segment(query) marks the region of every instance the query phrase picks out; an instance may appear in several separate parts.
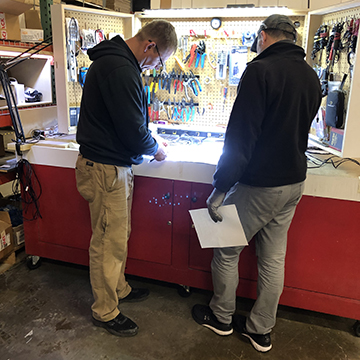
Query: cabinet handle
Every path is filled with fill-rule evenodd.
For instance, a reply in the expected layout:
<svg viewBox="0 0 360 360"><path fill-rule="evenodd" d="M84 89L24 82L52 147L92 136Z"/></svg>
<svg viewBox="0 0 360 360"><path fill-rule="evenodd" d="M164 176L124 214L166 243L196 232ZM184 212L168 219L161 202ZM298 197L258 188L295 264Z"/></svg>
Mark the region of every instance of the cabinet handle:
<svg viewBox="0 0 360 360"><path fill-rule="evenodd" d="M195 227L194 223L193 225L192 223L191 228L194 229Z"/></svg>
<svg viewBox="0 0 360 360"><path fill-rule="evenodd" d="M165 199L169 199L171 195L169 192L165 194L164 197Z"/></svg>
<svg viewBox="0 0 360 360"><path fill-rule="evenodd" d="M197 202L197 197L195 196L191 198L191 200L193 203Z"/></svg>
<svg viewBox="0 0 360 360"><path fill-rule="evenodd" d="M167 224L167 225L171 226L169 225L172 225L172 222L170 221L168 221Z"/></svg>

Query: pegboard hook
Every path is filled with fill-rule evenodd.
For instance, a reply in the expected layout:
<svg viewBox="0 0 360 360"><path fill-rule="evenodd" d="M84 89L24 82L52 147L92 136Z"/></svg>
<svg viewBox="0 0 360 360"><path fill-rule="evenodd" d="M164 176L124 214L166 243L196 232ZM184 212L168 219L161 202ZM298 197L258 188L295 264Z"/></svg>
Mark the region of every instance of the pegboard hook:
<svg viewBox="0 0 360 360"><path fill-rule="evenodd" d="M197 36L197 35L194 30L190 29L189 32L190 30L190 36L198 37Z"/></svg>

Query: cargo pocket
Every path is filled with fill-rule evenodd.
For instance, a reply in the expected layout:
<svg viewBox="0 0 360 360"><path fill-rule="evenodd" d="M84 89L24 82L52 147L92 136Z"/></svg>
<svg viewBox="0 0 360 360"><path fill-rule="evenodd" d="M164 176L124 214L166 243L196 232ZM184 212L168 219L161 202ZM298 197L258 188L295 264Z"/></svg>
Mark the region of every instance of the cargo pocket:
<svg viewBox="0 0 360 360"><path fill-rule="evenodd" d="M121 172L120 172L118 167L113 165L102 165L104 166L105 186L105 191L109 193L114 192L121 189L124 185L123 177Z"/></svg>
<svg viewBox="0 0 360 360"><path fill-rule="evenodd" d="M79 157L77 161L75 170L77 189L80 194L86 201L91 202L93 201L95 196L94 185L94 163L81 157Z"/></svg>

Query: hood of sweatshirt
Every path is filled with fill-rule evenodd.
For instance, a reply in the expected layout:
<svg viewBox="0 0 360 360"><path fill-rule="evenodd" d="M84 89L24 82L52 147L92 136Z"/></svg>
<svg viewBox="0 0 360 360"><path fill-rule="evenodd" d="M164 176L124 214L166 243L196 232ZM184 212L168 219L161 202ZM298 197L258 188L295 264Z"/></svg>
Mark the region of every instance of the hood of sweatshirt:
<svg viewBox="0 0 360 360"><path fill-rule="evenodd" d="M134 55L124 40L120 36L116 36L110 40L106 40L101 42L94 47L88 50L87 53L90 59L90 60L94 61L104 56L117 56L125 58L132 62L137 69L141 72L142 71Z"/></svg>

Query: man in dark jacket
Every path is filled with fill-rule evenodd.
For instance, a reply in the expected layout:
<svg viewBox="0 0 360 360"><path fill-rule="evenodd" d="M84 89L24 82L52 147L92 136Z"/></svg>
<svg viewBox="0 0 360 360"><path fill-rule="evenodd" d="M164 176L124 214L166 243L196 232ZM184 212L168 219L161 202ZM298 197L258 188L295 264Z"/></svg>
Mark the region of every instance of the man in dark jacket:
<svg viewBox="0 0 360 360"><path fill-rule="evenodd" d="M234 317L233 326L247 337L256 350L263 352L269 351L272 347L270 333L275 324L277 307L283 288L287 232L293 217L296 207L302 196L307 167L305 152L307 148L308 132L312 121L316 114L321 102L321 91L319 81L315 72L304 60L305 54L302 48L295 44L297 33L292 21L285 15L271 15L261 24L256 42L258 56L247 65L238 86L238 93L230 117L225 137L224 149L216 170L213 183L214 189L207 201L210 216L215 222L223 220L217 209L222 205L235 204L248 242L254 237L258 262L257 298L248 318ZM228 335L233 332L232 317L235 311L237 286L239 281L238 268L239 255L243 247L215 248L211 266L214 290L210 306L194 305L192 312L194 320L221 335Z"/></svg>
<svg viewBox="0 0 360 360"><path fill-rule="evenodd" d="M146 98L140 73L146 69L159 68L177 49L177 37L174 27L167 21L159 20L148 23L133 37L125 41L119 35L109 41L104 41L88 51L88 55L93 62L88 71L84 87L76 138L80 146L80 153L76 165L76 178L78 191L89 203L91 219L92 233L89 251L90 259L90 279L95 302L92 306L92 318L94 325L106 328L113 335L124 336L132 336L137 334L138 328L134 322L122 314L118 308L119 302L133 302L143 300L149 295L148 289L131 288L124 275L127 252L127 243L131 228L130 217L133 189L133 177L132 164L140 164L143 160L142 154L152 155L158 161L165 160L166 154L163 147L157 143L148 128L149 119Z"/></svg>

